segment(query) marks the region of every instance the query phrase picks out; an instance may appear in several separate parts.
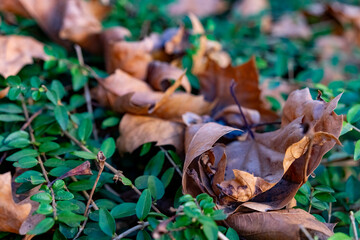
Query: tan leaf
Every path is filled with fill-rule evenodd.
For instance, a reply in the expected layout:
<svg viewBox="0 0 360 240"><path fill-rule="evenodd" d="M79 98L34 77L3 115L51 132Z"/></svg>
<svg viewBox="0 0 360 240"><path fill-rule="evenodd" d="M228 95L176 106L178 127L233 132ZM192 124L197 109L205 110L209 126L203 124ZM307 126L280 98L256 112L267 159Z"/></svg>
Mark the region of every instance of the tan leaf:
<svg viewBox="0 0 360 240"><path fill-rule="evenodd" d="M12 173L8 172L0 175L0 231L5 232L19 233L19 230L22 224L26 219L30 213L31 209L31 203L21 204L16 204L13 199L12 195L11 180L11 174Z"/></svg>
<svg viewBox="0 0 360 240"><path fill-rule="evenodd" d="M267 0L242 0L237 3L237 6L235 6L236 10L240 12L242 16L246 16L244 17L256 15L269 8L269 4Z"/></svg>
<svg viewBox="0 0 360 240"><path fill-rule="evenodd" d="M192 13L200 17L204 17L210 15L217 14L221 13L226 10L227 6L224 0L177 0L176 2L171 4L168 8L171 15L185 15L191 13Z"/></svg>
<svg viewBox="0 0 360 240"><path fill-rule="evenodd" d="M24 8L20 2L20 0L4 0L0 1L0 11L10 12L11 13L25 17L30 17L28 13L25 8Z"/></svg>
<svg viewBox="0 0 360 240"><path fill-rule="evenodd" d="M237 231L240 236L250 240L253 239L280 240L295 239L293 240L308 239L300 229L300 226L304 227L313 237L316 236L323 240L328 239L333 233L325 224L318 221L315 217L301 209L289 209L287 210L274 211L263 213L264 212L236 213L231 215L227 218L226 223Z"/></svg>
<svg viewBox="0 0 360 240"><path fill-rule="evenodd" d="M10 35L8 36L0 36L0 44L1 48L0 53L0 57L2 60L0 64L0 72L5 78L11 75L16 75L25 65L33 63L33 58L36 58L44 60L48 59L48 56L43 52L44 45L31 37Z"/></svg>
<svg viewBox="0 0 360 240"><path fill-rule="evenodd" d="M108 11L109 7L104 6L97 1L91 1L89 2L81 0L67 0L62 21L62 25L59 34L59 38L70 40L78 44L82 47L93 52L98 52L101 50L100 37L99 33L101 32L102 26L100 21Z"/></svg>
<svg viewBox="0 0 360 240"><path fill-rule="evenodd" d="M126 72L132 76L139 79L145 79L147 71L148 64L153 60L151 53L156 47L159 41L159 36L155 34L142 40L137 42L132 42L122 41L111 43L109 51L111 54L105 59L107 72L111 73L115 71L116 69L120 69Z"/></svg>
<svg viewBox="0 0 360 240"><path fill-rule="evenodd" d="M7 95L9 91L10 87L6 87L6 88L0 90L0 99L1 99L7 96Z"/></svg>
<svg viewBox="0 0 360 240"><path fill-rule="evenodd" d="M170 80L175 80L179 78L183 73L184 71L176 67L172 66L167 63L158 61L154 61L149 64L148 69L147 78L147 82L151 85L153 89L160 91L165 91L171 84ZM181 85L186 91L187 92L191 92L191 86L189 81L187 77L183 76L181 81Z"/></svg>
<svg viewBox="0 0 360 240"><path fill-rule="evenodd" d="M156 142L156 146L169 145L173 145L178 151L182 151L183 147L183 141L184 125L179 123L152 117L131 115L132 114L125 114L121 121L119 128L121 136L118 138L117 143L118 150L123 153L124 152L133 152L137 148L145 143L150 142Z"/></svg>

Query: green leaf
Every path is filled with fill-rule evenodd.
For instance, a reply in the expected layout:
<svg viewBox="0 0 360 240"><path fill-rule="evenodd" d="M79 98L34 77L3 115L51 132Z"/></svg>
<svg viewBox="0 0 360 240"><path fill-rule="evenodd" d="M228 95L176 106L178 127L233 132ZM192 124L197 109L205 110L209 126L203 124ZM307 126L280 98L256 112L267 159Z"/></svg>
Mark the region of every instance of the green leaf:
<svg viewBox="0 0 360 240"><path fill-rule="evenodd" d="M33 157L23 157L25 158L21 158L18 162L14 163L15 168L16 167L25 168L31 168L37 165L38 163L37 159Z"/></svg>
<svg viewBox="0 0 360 240"><path fill-rule="evenodd" d="M145 230L141 230L137 233L136 240L150 240L152 239L148 232L145 231Z"/></svg>
<svg viewBox="0 0 360 240"><path fill-rule="evenodd" d="M40 203L44 203L47 204L52 202L52 198L50 194L45 192L40 192L36 194L35 194L29 198L33 201L35 201Z"/></svg>
<svg viewBox="0 0 360 240"><path fill-rule="evenodd" d="M237 233L234 229L229 227L226 233L226 237L230 240L239 240L239 237Z"/></svg>
<svg viewBox="0 0 360 240"><path fill-rule="evenodd" d="M4 143L5 144L10 144L10 142L17 141L15 140L22 139L28 139L29 137L29 133L25 131L19 130L21 131L16 131L10 134L5 138Z"/></svg>
<svg viewBox="0 0 360 240"><path fill-rule="evenodd" d="M42 144L41 144L39 148L39 151L42 153L44 153L52 151L57 149L60 148L60 145L54 142L46 142Z"/></svg>
<svg viewBox="0 0 360 240"><path fill-rule="evenodd" d="M91 190L94 184L94 182L93 184L90 180L84 179L86 180L82 180L75 182L73 182L68 185L68 188L73 191Z"/></svg>
<svg viewBox="0 0 360 240"><path fill-rule="evenodd" d="M144 189L148 187L148 180L149 176L147 175L142 175L144 176L140 176L135 179L135 186L139 189Z"/></svg>
<svg viewBox="0 0 360 240"><path fill-rule="evenodd" d="M104 129L108 127L112 127L117 125L120 121L121 120L117 117L110 117L106 119L102 122L101 128Z"/></svg>
<svg viewBox="0 0 360 240"><path fill-rule="evenodd" d="M69 117L67 113L67 111L65 107L61 105L57 105L54 110L55 118L59 124L62 129L65 130L67 129L67 126L69 121Z"/></svg>
<svg viewBox="0 0 360 240"><path fill-rule="evenodd" d="M39 88L41 84L41 82L40 78L36 76L32 76L30 79L30 81L31 87L35 88Z"/></svg>
<svg viewBox="0 0 360 240"><path fill-rule="evenodd" d="M208 240L217 240L217 237L218 229L216 225L217 224L203 224L203 231Z"/></svg>
<svg viewBox="0 0 360 240"><path fill-rule="evenodd" d="M360 158L360 140L358 140L355 145L354 156L354 160L359 160Z"/></svg>
<svg viewBox="0 0 360 240"><path fill-rule="evenodd" d="M56 190L54 191L61 189L65 187L65 182L62 180L56 180L54 184L52 186L53 190Z"/></svg>
<svg viewBox="0 0 360 240"><path fill-rule="evenodd" d="M41 203L36 211L39 214L48 215L46 214L51 214L53 211L53 209L51 205L45 203Z"/></svg>
<svg viewBox="0 0 360 240"><path fill-rule="evenodd" d="M106 158L110 158L114 153L116 149L116 147L115 142L113 138L108 138L104 141L103 142L101 146L101 150L104 154Z"/></svg>
<svg viewBox="0 0 360 240"><path fill-rule="evenodd" d="M46 182L45 178L44 178L40 176L30 176L30 182L34 185L36 185Z"/></svg>
<svg viewBox="0 0 360 240"><path fill-rule="evenodd" d="M149 142L144 144L143 144L141 149L140 156L144 156L145 155L150 151L152 144L153 143Z"/></svg>
<svg viewBox="0 0 360 240"><path fill-rule="evenodd" d="M87 75L87 71L82 68L79 66L75 66L71 68L72 82L74 91L77 91L81 89L87 83L88 79Z"/></svg>
<svg viewBox="0 0 360 240"><path fill-rule="evenodd" d="M51 84L51 90L55 91L58 98L61 100L64 96L66 92L64 87L61 82L57 80L53 80Z"/></svg>
<svg viewBox="0 0 360 240"><path fill-rule="evenodd" d="M224 211L219 209L220 210L215 210L212 215L211 215L214 220L216 221L225 220L227 218L227 214L224 213Z"/></svg>
<svg viewBox="0 0 360 240"><path fill-rule="evenodd" d="M175 170L174 168L171 168L167 169L164 173L161 178L162 183L163 183L165 188L169 185L173 177L173 175Z"/></svg>
<svg viewBox="0 0 360 240"><path fill-rule="evenodd" d="M56 221L52 218L45 218L36 225L34 229L33 229L26 233L32 235L37 235L42 234L50 230L53 226L55 222Z"/></svg>
<svg viewBox="0 0 360 240"><path fill-rule="evenodd" d="M43 67L44 65L44 70L48 70L54 68L57 64L58 61L53 59L49 59L51 60L47 60L45 61Z"/></svg>
<svg viewBox="0 0 360 240"><path fill-rule="evenodd" d="M349 110L347 115L347 119L349 123L353 123L357 122L360 118L360 104L356 104L352 106Z"/></svg>
<svg viewBox="0 0 360 240"><path fill-rule="evenodd" d="M153 197L153 198L157 200L162 198L165 192L163 183L156 177L154 176L149 176L148 181L148 189L149 189L151 194Z"/></svg>
<svg viewBox="0 0 360 240"><path fill-rule="evenodd" d="M62 211L72 211L79 210L79 206L68 200L64 201L58 201L56 202L57 204L56 208Z"/></svg>
<svg viewBox="0 0 360 240"><path fill-rule="evenodd" d="M46 90L46 95L49 100L55 105L57 105L59 100L59 99L56 92L52 90L48 90L47 92Z"/></svg>
<svg viewBox="0 0 360 240"><path fill-rule="evenodd" d="M39 171L30 170L28 171L27 171L20 175L15 179L15 182L20 183L30 182L31 181L31 177L34 176L42 177L43 176L42 173L38 172Z"/></svg>
<svg viewBox="0 0 360 240"><path fill-rule="evenodd" d="M335 192L331 187L324 185L320 185L318 186L317 186L313 189L323 192L333 193Z"/></svg>
<svg viewBox="0 0 360 240"><path fill-rule="evenodd" d="M15 104L11 103L7 103L3 104L0 104L0 112L10 113L15 114L19 114L21 113L22 115L23 111L22 108Z"/></svg>
<svg viewBox="0 0 360 240"><path fill-rule="evenodd" d="M6 81L10 86L14 87L12 86L19 86L21 84L21 80L19 76L10 76L6 78Z"/></svg>
<svg viewBox="0 0 360 240"><path fill-rule="evenodd" d="M14 87L10 88L10 89L8 93L8 98L13 101L17 100L17 99L21 92L21 89L18 87Z"/></svg>
<svg viewBox="0 0 360 240"><path fill-rule="evenodd" d="M41 97L41 92L39 91L33 91L31 94L32 97L34 101L38 101Z"/></svg>
<svg viewBox="0 0 360 240"><path fill-rule="evenodd" d="M129 179L125 177L121 177L121 179L122 183L126 186L131 186L132 185L132 181Z"/></svg>
<svg viewBox="0 0 360 240"><path fill-rule="evenodd" d="M61 176L70 170L71 170L71 169L65 166L59 166L61 167L57 167L49 171L49 175L57 177L60 177Z"/></svg>
<svg viewBox="0 0 360 240"><path fill-rule="evenodd" d="M114 207L111 211L111 215L115 218L121 218L131 216L135 214L136 213L135 208L136 210L136 203L123 203Z"/></svg>
<svg viewBox="0 0 360 240"><path fill-rule="evenodd" d="M357 178L352 175L347 179L345 186L345 189L347 196L349 199L350 203L354 203L356 201L360 198L360 192L358 189L360 182Z"/></svg>
<svg viewBox="0 0 360 240"><path fill-rule="evenodd" d="M17 115L13 114L0 114L0 121L5 122L10 122L25 121L25 118L22 116Z"/></svg>
<svg viewBox="0 0 360 240"><path fill-rule="evenodd" d="M97 158L96 154L95 154L91 152L80 151L71 152L73 153L71 154L81 158L86 159L95 159Z"/></svg>
<svg viewBox="0 0 360 240"><path fill-rule="evenodd" d="M144 173L146 175L152 175L157 176L160 172L162 168L164 163L165 155L163 151L159 151L155 156L151 158L151 159L145 168Z"/></svg>
<svg viewBox="0 0 360 240"><path fill-rule="evenodd" d="M62 212L58 213L58 220L61 222L65 223L69 225L73 225L80 226L80 222L85 220L86 218L84 216L76 214L70 211L60 211Z"/></svg>
<svg viewBox="0 0 360 240"><path fill-rule="evenodd" d="M327 239L330 240L351 240L353 239L349 236L343 233L339 232L336 233L329 238Z"/></svg>
<svg viewBox="0 0 360 240"><path fill-rule="evenodd" d="M90 136L92 132L93 128L93 127L92 123L90 119L84 119L80 124L78 130L78 136L81 141L86 141Z"/></svg>
<svg viewBox="0 0 360 240"><path fill-rule="evenodd" d="M61 189L57 191L55 191L55 199L58 200L70 200L74 198L74 195L70 192L63 190L65 189Z"/></svg>
<svg viewBox="0 0 360 240"><path fill-rule="evenodd" d="M326 192L320 192L316 194L315 193L315 198L316 198L321 201L326 202L336 202L336 198L333 197L330 193Z"/></svg>
<svg viewBox="0 0 360 240"><path fill-rule="evenodd" d="M21 159L21 158L28 157L36 157L38 156L38 152L36 150L30 149L23 149L13 154L6 158L7 161L17 161Z"/></svg>
<svg viewBox="0 0 360 240"><path fill-rule="evenodd" d="M109 236L113 236L115 232L116 227L114 218L112 216L107 209L100 208L99 215L99 224L100 228L103 232Z"/></svg>
<svg viewBox="0 0 360 240"><path fill-rule="evenodd" d="M136 214L138 218L138 219L142 220L146 218L150 211L152 202L151 195L150 191L147 189L145 189L142 193L136 205Z"/></svg>

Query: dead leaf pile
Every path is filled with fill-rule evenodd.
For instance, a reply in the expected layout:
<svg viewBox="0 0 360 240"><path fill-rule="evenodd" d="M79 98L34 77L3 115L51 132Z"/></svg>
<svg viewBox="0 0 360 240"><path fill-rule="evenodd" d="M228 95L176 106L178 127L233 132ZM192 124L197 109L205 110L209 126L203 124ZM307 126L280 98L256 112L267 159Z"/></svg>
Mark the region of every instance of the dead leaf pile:
<svg viewBox="0 0 360 240"><path fill-rule="evenodd" d="M231 132L240 130L234 128L220 125L216 123L197 123L188 127L185 141L186 155L183 174L183 188L185 192L195 196L203 192L207 193L217 200L219 206L231 214L227 224L233 227L242 235L252 233L250 239L266 236L267 232L260 229L242 228L237 225L244 218L258 226L259 222L258 218L268 221L274 221L274 216L281 216L281 212L264 213L264 212L283 208L292 200L297 191L319 164L322 156L336 144L341 131L342 117L337 115L333 112L340 97L340 95L328 103L319 98L313 101L308 89L293 91L284 105L281 128L273 132L259 133L248 133L246 137L226 144L222 144L221 138ZM318 224L314 232L319 232L319 236L329 236L329 229L324 225ZM283 228L284 236L289 233L295 240L300 238L293 234L299 234L299 229L293 233L291 229ZM299 214L302 222L308 222L307 218L314 220L305 212ZM241 214L251 209L252 213ZM285 213L283 217L281 221L288 217Z"/></svg>

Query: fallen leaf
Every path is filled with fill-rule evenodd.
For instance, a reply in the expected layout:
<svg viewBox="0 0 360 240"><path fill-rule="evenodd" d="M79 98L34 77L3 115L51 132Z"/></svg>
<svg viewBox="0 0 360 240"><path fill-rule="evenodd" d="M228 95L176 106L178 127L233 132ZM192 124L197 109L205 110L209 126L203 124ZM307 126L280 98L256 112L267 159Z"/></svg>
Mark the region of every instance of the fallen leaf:
<svg viewBox="0 0 360 240"><path fill-rule="evenodd" d="M279 209L287 205L292 199L297 191L319 164L322 156L334 146L340 134L342 123L342 116L338 116L333 112L341 95L327 103L322 100L312 100L308 89L302 89L291 93L284 107L281 128L272 132L248 134L246 139L231 142L225 146L213 145L222 137L235 129L214 123L198 124L188 127L185 140L186 157L184 167L183 186L185 193L196 195L204 191L216 197L220 205L226 206L235 203L243 207L251 208L260 211L265 211L273 209Z"/></svg>
<svg viewBox="0 0 360 240"><path fill-rule="evenodd" d="M147 78L147 82L151 85L154 90L163 91L165 91L171 84L170 80L175 80L179 78L183 73L183 70L180 69L176 67L172 66L167 63L158 61L154 61L149 64L148 69ZM191 86L189 81L187 77L183 76L181 81L181 85L186 91L187 92L191 92Z"/></svg>
<svg viewBox="0 0 360 240"><path fill-rule="evenodd" d="M12 173L8 172L0 175L0 231L5 232L19 233L19 230L23 222L26 220L30 213L31 209L31 203L21 204L16 204L13 199L12 195L11 180L11 174Z"/></svg>
<svg viewBox="0 0 360 240"><path fill-rule="evenodd" d="M0 90L0 99L1 99L7 96L8 93L10 89L10 87L6 87L6 88Z"/></svg>
<svg viewBox="0 0 360 240"><path fill-rule="evenodd" d="M10 35L8 36L0 36L0 42L1 48L0 53L0 57L2 60L0 64L0 73L6 78L11 75L16 75L25 65L33 63L33 58L36 58L44 60L48 59L48 56L43 52L44 45L31 37Z"/></svg>
<svg viewBox="0 0 360 240"><path fill-rule="evenodd" d="M160 36L156 34L152 34L152 35L140 41L134 42L121 41L110 43L109 50L109 54L105 60L106 62L106 68L108 73L113 73L116 69L120 69L126 72L132 76L139 79L145 79L147 71L148 64L153 60L152 53L159 43Z"/></svg>
<svg viewBox="0 0 360 240"><path fill-rule="evenodd" d="M200 17L204 17L210 15L217 14L221 13L226 10L227 6L226 2L222 0L177 0L176 2L169 5L168 8L170 14L176 16L181 15L185 15L191 13L192 13Z"/></svg>
<svg viewBox="0 0 360 240"><path fill-rule="evenodd" d="M301 209L289 209L287 210L283 210L267 212L236 213L229 216L226 221L229 226L235 229L240 236L250 240L253 239L281 240L290 239L298 240L307 238L301 230L300 226L304 227L313 237L316 236L322 240L328 239L333 233L325 224L318 221L315 217Z"/></svg>
<svg viewBox="0 0 360 240"><path fill-rule="evenodd" d="M259 76L254 57L252 57L249 61L241 65L235 67L231 66L224 68L220 67L215 61L208 61L203 72L198 75L201 87L201 92L207 101L217 101L217 105L214 109L214 113L230 105L235 104L234 100L230 93L231 82L234 80L236 84L235 89L235 94L242 107L256 110L260 113L262 121L267 120L273 120L277 118L276 114L268 109L260 97Z"/></svg>
<svg viewBox="0 0 360 240"><path fill-rule="evenodd" d="M120 136L117 141L117 147L120 152L132 152L140 146L148 142L156 142L157 146L169 145L173 145L180 153L183 149L183 142L184 126L183 124L161 119L152 117L144 116L138 116L130 114L125 114L121 121L119 126Z"/></svg>
<svg viewBox="0 0 360 240"><path fill-rule="evenodd" d="M109 7L104 6L97 1L91 1L89 2L81 0L67 0L67 3L65 7L64 12L61 29L60 28L59 37L62 39L70 40L78 44L82 47L92 52L100 52L102 44L100 44L100 34L102 27L100 20L105 16L109 9Z"/></svg>
<svg viewBox="0 0 360 240"><path fill-rule="evenodd" d="M0 2L0 11L8 12L25 17L30 17L28 13L25 8L24 8L20 2L20 0L3 0L1 1Z"/></svg>

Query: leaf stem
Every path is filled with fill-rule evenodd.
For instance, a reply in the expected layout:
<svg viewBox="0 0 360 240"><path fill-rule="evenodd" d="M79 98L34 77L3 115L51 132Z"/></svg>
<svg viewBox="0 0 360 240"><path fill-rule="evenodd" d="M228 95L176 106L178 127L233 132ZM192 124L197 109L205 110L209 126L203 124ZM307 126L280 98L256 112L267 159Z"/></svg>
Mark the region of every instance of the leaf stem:
<svg viewBox="0 0 360 240"><path fill-rule="evenodd" d="M164 148L160 146L161 151L163 151L166 157L171 164L175 169L181 178L182 178L183 173L182 172L178 166L176 164L168 153Z"/></svg>
<svg viewBox="0 0 360 240"><path fill-rule="evenodd" d="M350 218L353 230L354 235L354 239L360 239L358 238L357 227L355 221L355 219L353 211L350 211Z"/></svg>
<svg viewBox="0 0 360 240"><path fill-rule="evenodd" d="M235 102L239 109L240 113L242 117L246 128L253 140L254 139L255 139L254 135L250 127L242 110L242 109L241 105L236 96L235 92L234 88L235 89L236 84L234 80L232 80L230 88L230 92Z"/></svg>

